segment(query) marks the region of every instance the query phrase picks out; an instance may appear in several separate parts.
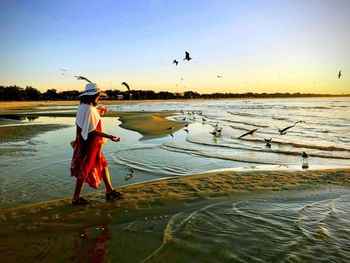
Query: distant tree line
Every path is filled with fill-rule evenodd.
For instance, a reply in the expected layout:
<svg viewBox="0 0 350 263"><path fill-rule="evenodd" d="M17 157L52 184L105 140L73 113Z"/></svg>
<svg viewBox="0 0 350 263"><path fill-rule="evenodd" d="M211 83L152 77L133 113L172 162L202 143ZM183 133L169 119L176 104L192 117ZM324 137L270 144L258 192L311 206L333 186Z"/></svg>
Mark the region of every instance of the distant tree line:
<svg viewBox="0 0 350 263"><path fill-rule="evenodd" d="M165 91L157 92L150 90L132 90L131 92L118 90L107 90L108 98L110 100L118 99L131 100L154 100L161 99L159 100L176 99L197 99L201 98L206 99L231 98L278 98L301 97L312 97L345 96L349 96L349 94L337 95L302 93L254 93L250 92L244 93L223 93L201 94L192 91L188 91L181 93L174 93ZM32 100L30 101L42 100L78 100L80 92L75 90L69 91L63 91L59 92L55 89L47 89L47 92L42 93L37 89L27 85L25 89L18 86L14 85L15 86L0 86L0 101L25 101Z"/></svg>

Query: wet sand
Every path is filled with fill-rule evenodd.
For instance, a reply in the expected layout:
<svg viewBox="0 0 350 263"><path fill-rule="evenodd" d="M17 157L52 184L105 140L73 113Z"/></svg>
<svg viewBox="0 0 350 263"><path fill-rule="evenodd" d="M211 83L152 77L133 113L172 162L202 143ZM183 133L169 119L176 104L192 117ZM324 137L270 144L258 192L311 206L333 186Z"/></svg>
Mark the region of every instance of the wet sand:
<svg viewBox="0 0 350 263"><path fill-rule="evenodd" d="M43 132L52 131L58 129L69 127L68 125L50 124L38 124L32 125L28 124L28 125L7 126L3 127L0 126L0 143L27 140L32 138ZM0 119L0 124L2 124L2 122Z"/></svg>
<svg viewBox="0 0 350 263"><path fill-rule="evenodd" d="M278 171L234 172L217 172L162 180L126 186L119 189L124 193L124 198L111 202L105 202L103 191L85 196L90 200L90 204L83 206L74 206L70 204L70 198L37 204L6 210L1 213L0 222L2 226L0 233L0 261L13 262L21 259L34 260L63 260L72 259L84 255L89 259L89 247L82 243L89 243L94 238L92 233L99 231L99 238L113 236L120 240L127 238L135 244L137 240L146 241L142 251L153 251L163 242L163 233L169 214L188 209L201 203L217 202L226 198L232 198L243 199L251 195L266 193L285 193L289 191L301 191L308 190L313 191L341 187L350 188L350 169L327 170L294 172ZM121 225L126 227L139 217L145 220L145 226L150 227L152 232L157 237L147 237L127 232L128 237L119 236L121 230L112 226ZM76 250L77 237L82 249ZM51 242L55 242L50 249L46 251ZM132 248L125 248L125 255ZM153 219L152 223L146 219Z"/></svg>
<svg viewBox="0 0 350 263"><path fill-rule="evenodd" d="M124 112L108 111L103 117L118 117L122 123L120 127L138 132L144 137L141 139L151 139L166 136L184 127L184 124L167 118L173 116L178 113L176 112ZM0 142L17 141L31 138L39 133L55 129L67 127L66 126L42 124L40 125L25 125L29 128L25 130L19 126L9 126L12 124L16 125L21 122L11 121L0 117L0 125L7 125L7 127L0 127ZM72 112L61 112L61 109L40 109L40 113L32 107L18 108L18 103L10 105L5 105L5 109L0 110L0 115L11 115L20 114L25 117L37 116L56 117L75 117L75 108L70 108L64 110L72 110ZM35 107L44 106L40 104L36 104ZM170 126L174 129L169 130ZM26 105L30 105L29 102L27 104L23 102ZM63 105L58 103L59 107ZM7 131L11 129L11 133Z"/></svg>

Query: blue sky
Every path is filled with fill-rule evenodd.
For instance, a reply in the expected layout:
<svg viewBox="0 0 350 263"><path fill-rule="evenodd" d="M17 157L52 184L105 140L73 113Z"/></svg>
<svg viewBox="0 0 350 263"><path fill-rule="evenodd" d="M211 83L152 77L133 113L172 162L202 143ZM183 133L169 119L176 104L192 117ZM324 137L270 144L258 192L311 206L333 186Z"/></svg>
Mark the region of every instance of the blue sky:
<svg viewBox="0 0 350 263"><path fill-rule="evenodd" d="M44 91L50 87L58 90L83 89L84 82L75 80L73 75L84 75L97 83L102 88L124 89L119 83L127 81L133 89L146 89L176 91L194 90L200 92L278 92L350 93L350 51L350 17L347 13L350 9L350 1L327 1L323 0L287 1L151 1L8 1L0 0L0 85L30 85ZM186 63L182 60L186 50L190 52L193 60ZM176 58L180 63L177 67L170 62ZM336 76L340 69L344 76L338 80ZM66 75L61 75L60 68L67 69ZM223 75L219 80L216 75Z"/></svg>

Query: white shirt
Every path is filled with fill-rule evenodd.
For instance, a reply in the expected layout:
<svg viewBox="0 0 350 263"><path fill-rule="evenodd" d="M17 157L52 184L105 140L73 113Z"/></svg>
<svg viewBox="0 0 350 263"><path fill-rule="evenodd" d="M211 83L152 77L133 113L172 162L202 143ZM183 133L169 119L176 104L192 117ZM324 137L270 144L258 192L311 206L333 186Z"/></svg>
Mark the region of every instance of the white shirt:
<svg viewBox="0 0 350 263"><path fill-rule="evenodd" d="M77 111L76 118L76 125L82 129L81 134L84 140L86 140L88 136L89 133L93 131L97 128L98 123L101 119L97 109L93 106L88 104L80 104ZM101 120L101 130L101 131L105 133L105 129L103 124ZM102 141L103 145L104 144L108 141L103 136Z"/></svg>

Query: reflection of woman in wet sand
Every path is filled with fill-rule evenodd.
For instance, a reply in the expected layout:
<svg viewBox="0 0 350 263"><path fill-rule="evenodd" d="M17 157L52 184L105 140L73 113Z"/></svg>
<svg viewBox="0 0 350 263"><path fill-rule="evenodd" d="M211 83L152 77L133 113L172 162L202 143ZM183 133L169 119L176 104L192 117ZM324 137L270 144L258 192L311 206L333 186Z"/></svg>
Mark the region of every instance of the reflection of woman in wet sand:
<svg viewBox="0 0 350 263"><path fill-rule="evenodd" d="M85 229L77 240L76 239L75 246L77 250L76 253L76 257L74 261L79 262L95 262L93 263L101 262L105 262L108 256L109 252L108 241L112 239L112 234L110 228L110 216L108 213L105 215L104 222L102 226L95 229L100 232L95 238Z"/></svg>
<svg viewBox="0 0 350 263"><path fill-rule="evenodd" d="M79 196L85 182L91 187L96 188L101 185L101 180L102 178L106 186L106 200L112 200L121 196L121 193L113 189L110 179L108 165L102 152L102 147L106 142L106 138L116 142L120 141L120 138L115 136L106 134L104 128L100 115L104 115L105 109L97 109L96 106L101 96L107 96L105 93L100 91L94 83L90 83L86 85L85 91L80 96L80 105L77 111L76 118L76 139L73 145L74 151L71 166L71 175L77 177L77 180L74 195L72 201L73 204L81 205L89 203L86 199Z"/></svg>

